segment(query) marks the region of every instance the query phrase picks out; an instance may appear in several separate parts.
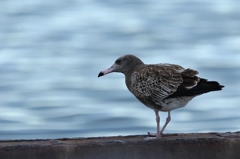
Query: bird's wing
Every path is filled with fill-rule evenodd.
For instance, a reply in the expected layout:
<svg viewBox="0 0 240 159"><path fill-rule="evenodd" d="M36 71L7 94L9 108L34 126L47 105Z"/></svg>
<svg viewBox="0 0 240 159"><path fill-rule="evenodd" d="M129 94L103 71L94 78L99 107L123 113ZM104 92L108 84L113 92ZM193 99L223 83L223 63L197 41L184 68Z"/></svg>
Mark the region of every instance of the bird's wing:
<svg viewBox="0 0 240 159"><path fill-rule="evenodd" d="M149 97L151 97L150 101L151 99L156 104L160 102L164 99L173 94L180 88L183 89L190 89L195 86L197 85L198 77L194 76L199 73L198 72L190 69L185 69L182 67L178 65L166 64L159 64L155 65L147 65L139 70L133 73L131 77L131 82L130 91L138 98L144 98L149 99Z"/></svg>

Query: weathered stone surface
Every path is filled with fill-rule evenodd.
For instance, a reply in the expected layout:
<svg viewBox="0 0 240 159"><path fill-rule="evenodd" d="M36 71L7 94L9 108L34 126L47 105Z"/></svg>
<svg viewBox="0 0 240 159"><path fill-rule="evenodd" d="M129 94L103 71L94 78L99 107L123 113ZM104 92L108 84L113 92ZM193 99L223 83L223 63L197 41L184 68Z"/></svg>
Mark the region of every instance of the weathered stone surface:
<svg viewBox="0 0 240 159"><path fill-rule="evenodd" d="M57 139L53 140L16 140L0 141L0 159L240 159L240 132L236 132L232 133L228 132L229 133L206 133L184 134L167 134L161 139L145 140L146 136L125 136L109 137L87 138Z"/></svg>

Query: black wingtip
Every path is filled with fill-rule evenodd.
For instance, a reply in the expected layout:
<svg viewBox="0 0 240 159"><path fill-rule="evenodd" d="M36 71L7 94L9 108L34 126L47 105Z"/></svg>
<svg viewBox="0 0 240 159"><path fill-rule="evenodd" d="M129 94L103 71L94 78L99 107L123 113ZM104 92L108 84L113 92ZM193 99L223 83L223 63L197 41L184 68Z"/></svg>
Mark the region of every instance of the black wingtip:
<svg viewBox="0 0 240 159"><path fill-rule="evenodd" d="M104 75L105 74L101 71L98 75L98 77L100 77Z"/></svg>

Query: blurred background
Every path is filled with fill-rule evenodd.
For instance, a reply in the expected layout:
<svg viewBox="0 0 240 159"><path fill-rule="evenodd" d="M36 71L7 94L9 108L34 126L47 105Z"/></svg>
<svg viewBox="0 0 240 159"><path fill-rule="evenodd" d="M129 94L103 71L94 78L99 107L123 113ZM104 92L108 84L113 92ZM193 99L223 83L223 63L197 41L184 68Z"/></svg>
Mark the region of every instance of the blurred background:
<svg viewBox="0 0 240 159"><path fill-rule="evenodd" d="M196 69L200 72L199 76L212 80L216 80L225 87L223 91L213 92L195 98L184 108L172 111L172 120L166 128L165 133L222 132L240 130L240 72L240 1L236 0L205 1L201 0L183 0L179 1L175 0L117 0L113 1L105 0L101 1L91 0L34 0L9 0L0 2L0 135L0 139L30 139L76 137L91 137L117 135L130 135L145 134L156 131L156 125L154 112L139 102L126 88L123 74L114 73L97 79L98 73L102 70L110 67L117 58L125 54L134 54L140 58L146 63L172 63L181 65L186 68ZM161 112L161 124L164 124L167 113Z"/></svg>

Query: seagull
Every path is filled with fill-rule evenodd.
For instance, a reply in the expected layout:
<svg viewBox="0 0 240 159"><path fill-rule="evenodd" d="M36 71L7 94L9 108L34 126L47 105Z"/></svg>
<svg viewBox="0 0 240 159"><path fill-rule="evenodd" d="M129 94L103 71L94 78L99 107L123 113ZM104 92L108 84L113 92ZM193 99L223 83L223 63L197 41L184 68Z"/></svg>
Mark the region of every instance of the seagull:
<svg viewBox="0 0 240 159"><path fill-rule="evenodd" d="M125 74L125 82L128 89L136 98L146 106L154 110L156 117L157 129L157 133L148 133L148 135L152 137L161 138L166 127L170 121L171 117L170 113L172 110L186 106L190 100L199 95L213 91L217 91L222 90L223 86L215 81L208 81L207 79L201 78L197 76L198 71L191 69L190 68L186 69L179 65L173 64L164 63L156 64L145 64L137 57L133 55L128 54L118 58L113 65L109 68L100 72L98 75L98 77L114 72L119 72ZM159 111L168 112L168 116L164 125L160 131L160 122Z"/></svg>

